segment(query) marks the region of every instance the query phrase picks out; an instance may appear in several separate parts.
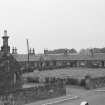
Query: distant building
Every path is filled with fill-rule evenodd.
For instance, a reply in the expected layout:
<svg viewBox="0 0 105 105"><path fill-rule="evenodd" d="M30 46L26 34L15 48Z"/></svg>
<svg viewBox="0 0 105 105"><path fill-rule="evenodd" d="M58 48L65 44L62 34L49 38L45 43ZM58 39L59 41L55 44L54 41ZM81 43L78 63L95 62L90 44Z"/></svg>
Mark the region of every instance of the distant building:
<svg viewBox="0 0 105 105"><path fill-rule="evenodd" d="M71 50L67 49L57 49L53 50L44 50L44 53L45 55L50 54L63 54L61 55L65 54L69 54L69 51Z"/></svg>
<svg viewBox="0 0 105 105"><path fill-rule="evenodd" d="M12 51L12 55L10 52L10 46L8 44L8 40L9 36L7 36L7 32L5 29L4 34L3 38L2 36L3 40L3 47L2 45L1 50L2 51L0 53L4 52L3 53L8 55L8 54L12 56L16 62L20 65L21 69L22 70L26 70L31 69L29 70L39 69L41 70L61 68L70 67L87 67L94 68L92 67L98 68L96 67L101 68L105 68L105 53L94 53L94 50L89 49L82 51L80 52L82 53L77 53L75 49L70 49L72 50L66 49L56 49L51 51L47 50L44 50L44 54L38 55L40 54L35 54L35 50L34 49L30 49L29 52L29 63L28 60L28 54L18 54L17 49L16 47L13 47Z"/></svg>

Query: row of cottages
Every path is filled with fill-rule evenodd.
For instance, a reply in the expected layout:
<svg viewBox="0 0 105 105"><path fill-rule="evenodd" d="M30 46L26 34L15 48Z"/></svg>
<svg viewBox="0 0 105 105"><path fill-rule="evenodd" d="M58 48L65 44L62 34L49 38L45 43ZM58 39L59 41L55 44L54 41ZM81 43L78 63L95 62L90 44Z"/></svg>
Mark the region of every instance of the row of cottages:
<svg viewBox="0 0 105 105"><path fill-rule="evenodd" d="M105 66L105 53L93 53L91 50L89 54L83 54L85 55L76 53L74 54L68 53L68 50L62 50L61 48L60 52L63 52L59 54L59 50L55 50L54 54L50 54L53 52L48 53L49 51L46 50L45 52L44 50L44 54L39 55L35 53L34 49L30 49L29 54L29 56L26 54L19 54L17 53L17 49L15 48L13 48L12 53L12 55L15 59L21 66L21 69L25 69L30 68L31 70L38 69L42 69L40 70L47 69L54 69L58 68L73 67L92 67L99 68L97 67L104 68ZM1 48L2 51L6 53L10 53L10 46L8 44L8 40L9 36L7 34L7 30L4 31L4 36L2 37L3 39L3 46ZM46 51L48 52L46 54ZM29 61L28 59L29 58Z"/></svg>
<svg viewBox="0 0 105 105"><path fill-rule="evenodd" d="M96 68L104 68L105 66L105 53L95 53L90 55L76 54L72 54L66 55L58 54L46 55L44 54L40 55L30 54L29 57L29 63L28 62L28 55L26 54L15 54L13 55L15 59L19 62L22 68L22 69L27 68L28 64L29 64L29 67L31 67L33 69L54 69L58 68L73 67L81 67Z"/></svg>

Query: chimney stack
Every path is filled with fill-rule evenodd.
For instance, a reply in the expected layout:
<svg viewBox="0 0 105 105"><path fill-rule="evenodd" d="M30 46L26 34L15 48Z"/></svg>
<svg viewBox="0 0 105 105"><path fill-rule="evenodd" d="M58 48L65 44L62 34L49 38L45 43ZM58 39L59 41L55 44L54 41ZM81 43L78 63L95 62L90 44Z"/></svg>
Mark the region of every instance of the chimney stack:
<svg viewBox="0 0 105 105"><path fill-rule="evenodd" d="M15 54L17 54L17 48L15 46Z"/></svg>
<svg viewBox="0 0 105 105"><path fill-rule="evenodd" d="M35 56L35 49L33 47L33 53Z"/></svg>
<svg viewBox="0 0 105 105"><path fill-rule="evenodd" d="M92 50L91 48L89 52L91 53L88 55L92 56L94 55L94 53L93 48Z"/></svg>
<svg viewBox="0 0 105 105"><path fill-rule="evenodd" d="M31 54L31 49L30 47L29 54Z"/></svg>
<svg viewBox="0 0 105 105"><path fill-rule="evenodd" d="M12 49L12 54L17 54L17 49L18 48L14 47Z"/></svg>
<svg viewBox="0 0 105 105"><path fill-rule="evenodd" d="M12 53L13 55L15 51L14 50L14 46L12 49Z"/></svg>
<svg viewBox="0 0 105 105"><path fill-rule="evenodd" d="M30 48L29 53L31 55L35 55L35 51L33 47L33 49Z"/></svg>
<svg viewBox="0 0 105 105"><path fill-rule="evenodd" d="M46 56L48 54L48 50L46 49L44 49L44 55Z"/></svg>
<svg viewBox="0 0 105 105"><path fill-rule="evenodd" d="M68 54L68 49L65 49L64 52L64 56L67 56Z"/></svg>

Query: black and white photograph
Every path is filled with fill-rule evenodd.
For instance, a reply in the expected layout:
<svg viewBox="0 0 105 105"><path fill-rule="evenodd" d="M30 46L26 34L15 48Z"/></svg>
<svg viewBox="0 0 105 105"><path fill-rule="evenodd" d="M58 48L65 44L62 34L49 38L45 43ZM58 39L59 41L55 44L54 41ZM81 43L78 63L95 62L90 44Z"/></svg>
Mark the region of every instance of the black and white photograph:
<svg viewBox="0 0 105 105"><path fill-rule="evenodd" d="M0 0L0 105L105 105L105 0Z"/></svg>

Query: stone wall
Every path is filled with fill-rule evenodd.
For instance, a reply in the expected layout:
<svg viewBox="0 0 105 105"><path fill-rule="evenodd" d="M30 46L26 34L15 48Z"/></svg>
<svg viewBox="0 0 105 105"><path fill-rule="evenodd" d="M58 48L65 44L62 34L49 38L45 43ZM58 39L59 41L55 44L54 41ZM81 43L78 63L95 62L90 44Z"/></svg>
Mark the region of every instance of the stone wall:
<svg viewBox="0 0 105 105"><path fill-rule="evenodd" d="M93 89L98 88L105 87L105 77L97 77L91 78L91 77L85 80L86 83L85 86L86 89Z"/></svg>
<svg viewBox="0 0 105 105"><path fill-rule="evenodd" d="M83 78L80 78L82 79L69 77L66 79L66 85L73 85L85 88L86 89L93 89L98 88L105 87L105 76L99 77L95 77L87 76Z"/></svg>
<svg viewBox="0 0 105 105"><path fill-rule="evenodd" d="M47 85L45 86L40 86L35 88L31 88L25 89L18 93L20 96L23 101L24 99L24 103L30 103L36 101L45 99L58 97L61 96L66 95L66 89L63 87L59 87L55 85L54 87L54 85L51 87Z"/></svg>
<svg viewBox="0 0 105 105"><path fill-rule="evenodd" d="M15 103L16 102L17 105L26 104L31 103L36 101L41 100L52 98L58 97L66 95L66 88L63 86L58 85L60 84L53 83L55 84L50 85L52 84L45 84L40 86L28 88L20 89L14 90L16 91L10 92L8 94L8 92L4 94L1 95L0 100L1 98L2 97L6 97L5 99L9 100L8 99L8 98L11 94L13 97L12 101L13 99Z"/></svg>

